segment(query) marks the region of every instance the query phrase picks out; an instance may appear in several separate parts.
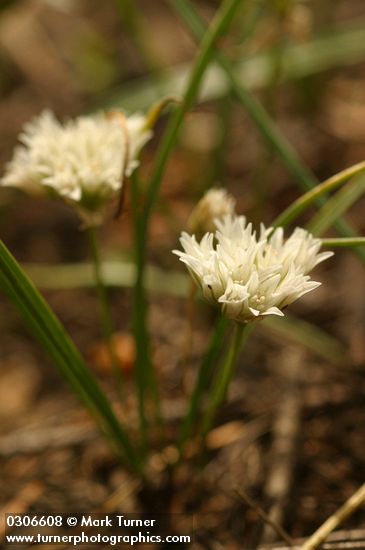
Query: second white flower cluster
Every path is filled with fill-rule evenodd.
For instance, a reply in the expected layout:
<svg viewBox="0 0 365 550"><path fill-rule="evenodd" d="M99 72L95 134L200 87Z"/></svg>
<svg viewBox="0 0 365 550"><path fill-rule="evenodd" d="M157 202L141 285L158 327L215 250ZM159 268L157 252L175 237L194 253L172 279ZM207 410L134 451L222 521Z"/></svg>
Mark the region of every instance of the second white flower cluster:
<svg viewBox="0 0 365 550"><path fill-rule="evenodd" d="M183 232L180 241L184 251L174 251L186 266L208 301L220 304L222 311L227 317L240 322L248 322L266 315L283 315L284 308L308 292L318 287L321 283L311 280L308 274L316 265L333 255L332 252L319 252L322 242L303 229L297 228L288 239L284 240L283 228L267 229L262 224L258 235L254 230L251 223L247 224L244 216L230 214L215 220L216 232L207 232L199 243L194 235Z"/></svg>
<svg viewBox="0 0 365 550"><path fill-rule="evenodd" d="M61 198L72 205L77 211L86 226L99 225L103 220L105 207L108 202L119 195L125 176L130 176L138 164L138 154L147 141L151 138L152 132L144 115L138 113L128 117L122 112L101 113L91 116L81 116L61 124L50 111L45 111L24 126L23 132L19 136L20 144L15 150L13 158L8 164L6 173L0 182L2 186L16 187L35 195L47 194L53 192L54 196Z"/></svg>

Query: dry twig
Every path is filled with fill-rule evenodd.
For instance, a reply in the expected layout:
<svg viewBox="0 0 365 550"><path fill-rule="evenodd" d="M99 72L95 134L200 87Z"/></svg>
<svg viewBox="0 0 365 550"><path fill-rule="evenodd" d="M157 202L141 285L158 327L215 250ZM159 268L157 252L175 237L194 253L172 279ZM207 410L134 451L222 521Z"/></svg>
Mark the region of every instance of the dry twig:
<svg viewBox="0 0 365 550"><path fill-rule="evenodd" d="M241 489L240 491L236 491L237 495L251 508L255 511L258 516L262 519L264 523L268 526L281 538L287 543L289 547L293 547L293 541L283 528L272 519L268 515L262 508L259 504L254 501L246 492Z"/></svg>
<svg viewBox="0 0 365 550"><path fill-rule="evenodd" d="M300 550L313 550L319 547L328 537L332 531L333 531L351 515L365 502L365 482L335 513L328 518L302 546Z"/></svg>

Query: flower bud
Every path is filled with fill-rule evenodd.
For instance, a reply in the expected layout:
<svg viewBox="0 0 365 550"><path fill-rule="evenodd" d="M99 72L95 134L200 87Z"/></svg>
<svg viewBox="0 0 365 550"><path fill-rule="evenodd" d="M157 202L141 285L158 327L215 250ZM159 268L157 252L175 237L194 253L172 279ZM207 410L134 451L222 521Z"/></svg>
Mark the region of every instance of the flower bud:
<svg viewBox="0 0 365 550"><path fill-rule="evenodd" d="M216 227L216 220L222 219L227 215L234 214L236 201L225 189L213 188L205 193L201 200L197 204L193 210L188 220L188 231L200 237L205 234L203 233L215 231Z"/></svg>

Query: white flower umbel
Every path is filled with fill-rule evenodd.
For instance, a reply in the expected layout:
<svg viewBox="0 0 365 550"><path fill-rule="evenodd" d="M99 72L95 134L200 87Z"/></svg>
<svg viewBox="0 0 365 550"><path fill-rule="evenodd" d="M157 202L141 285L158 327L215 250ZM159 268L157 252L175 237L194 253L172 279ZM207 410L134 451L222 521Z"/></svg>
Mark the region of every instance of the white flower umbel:
<svg viewBox="0 0 365 550"><path fill-rule="evenodd" d="M92 116L82 116L61 124L50 111L45 111L25 125L19 139L21 144L15 150L12 160L8 163L6 172L1 181L2 185L20 188L32 194L52 192L75 206L86 225L94 225L101 222L106 202L119 194L125 175L130 175L138 164L137 157L144 144L150 139L152 132L146 128L145 116L137 114L127 117L123 113L99 114Z"/></svg>
<svg viewBox="0 0 365 550"><path fill-rule="evenodd" d="M242 322L248 322L269 315L283 316L283 309L308 292L318 287L321 283L310 280L308 273L319 263L332 256L332 252L319 252L322 242L303 229L297 228L288 239L284 239L283 228L266 229L262 224L258 235L253 229L251 223L247 224L245 217L228 215L222 220L216 220L217 230L213 233L206 233L199 243L194 236L183 232L180 241L184 251L174 251L186 265L207 300L220 305L223 313L229 318Z"/></svg>
<svg viewBox="0 0 365 550"><path fill-rule="evenodd" d="M197 235L202 235L207 232L216 230L216 225L215 220L220 219L229 214L234 214L236 201L233 196L228 193L225 189L213 188L206 192L202 199L197 203L190 216L188 222L188 231Z"/></svg>

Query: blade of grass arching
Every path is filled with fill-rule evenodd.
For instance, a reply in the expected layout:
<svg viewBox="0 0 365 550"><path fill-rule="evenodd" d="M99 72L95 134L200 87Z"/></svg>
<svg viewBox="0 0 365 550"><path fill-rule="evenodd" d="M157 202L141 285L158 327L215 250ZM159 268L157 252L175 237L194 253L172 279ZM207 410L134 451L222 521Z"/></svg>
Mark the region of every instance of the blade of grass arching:
<svg viewBox="0 0 365 550"><path fill-rule="evenodd" d="M212 335L208 349L202 362L200 368L195 385L194 389L189 401L189 408L187 414L182 423L178 439L178 446L180 458L182 458L185 444L191 435L195 427L200 408L202 396L206 389L221 348L223 341L228 329L229 324L229 320L222 316L220 316Z"/></svg>
<svg viewBox="0 0 365 550"><path fill-rule="evenodd" d="M349 182L330 199L326 203L313 217L306 227L313 235L320 236L330 227L335 224L336 220L348 210L365 192L365 177L362 175Z"/></svg>
<svg viewBox="0 0 365 550"><path fill-rule="evenodd" d="M365 171L365 161L364 161L343 170L340 172L329 178L306 193L302 195L277 217L273 225L276 226L286 226L293 221L318 198L336 189L358 174Z"/></svg>
<svg viewBox="0 0 365 550"><path fill-rule="evenodd" d="M286 313L284 317L271 318L267 317L263 323L258 326L259 330L267 330L275 333L289 340L300 344L325 359L336 365L346 365L348 361L346 349L334 338L318 327L308 322Z"/></svg>
<svg viewBox="0 0 365 550"><path fill-rule="evenodd" d="M25 277L21 270L3 244L0 242L0 271L4 288L11 300L17 305L33 332L44 346L46 350L53 358L63 374L72 386L86 402L94 412L98 412L99 419L103 420L104 428L108 428L109 433L114 436L119 434L117 444L124 440L124 434L112 412L109 403L89 372L84 365L76 349L51 311L29 281ZM128 445L127 438L124 442Z"/></svg>
<svg viewBox="0 0 365 550"><path fill-rule="evenodd" d="M229 60L224 57L220 52L216 52L216 58L220 65L224 70L233 92L252 119L264 138L277 154L290 172L295 178L298 184L304 191L308 191L317 185L318 181L308 168L301 161L295 150L281 133L278 127L271 119L262 106L246 89L239 81L235 75L234 69ZM183 16L186 23L198 39L202 36L205 30L205 23L189 0L169 0L169 3ZM335 226L341 236L348 237L358 236L345 221L338 219L335 224ZM355 252L364 264L365 262L365 252L355 249ZM322 206L325 201L325 197L318 197L314 203L318 206ZM185 6L182 12L182 6Z"/></svg>
<svg viewBox="0 0 365 550"><path fill-rule="evenodd" d="M53 346L42 327L36 322L35 317L30 308L24 306L24 302L18 292L14 291L14 285L11 285L0 270L0 287L14 304L17 306L30 330L43 348L54 361L58 367L60 372L68 382L80 399L90 411L99 425L101 432L110 442L114 451L121 457L121 452L120 445L116 445L115 438L101 414L96 400L90 396L90 392L85 381L82 377L79 378L70 368L69 363L59 351L57 346Z"/></svg>
<svg viewBox="0 0 365 550"><path fill-rule="evenodd" d="M18 308L27 326L49 356L54 360L58 367L61 374L70 385L94 417L99 426L101 433L109 440L115 452L120 456L120 449L116 447L115 443L109 432L105 426L105 421L100 417L100 413L93 400L85 389L85 385L78 380L77 376L69 369L68 364L55 345L53 346L42 328L36 321L33 314L31 312L30 308L24 307L24 303L21 298L19 293L14 290L14 285L8 283L8 280L0 269L0 287L8 297L13 304Z"/></svg>
<svg viewBox="0 0 365 550"><path fill-rule="evenodd" d="M322 72L332 68L349 65L363 61L365 54L365 21L357 19L335 27L325 30L304 43L296 44L288 44L283 50L281 81L297 79ZM180 96L184 93L191 69L191 64L185 64L180 66L171 68L164 74L160 76L157 85L150 75L136 79L130 83L123 83L122 89L117 89L94 105L94 109L121 108L131 112L140 110L144 111L148 109L150 105L165 95L173 95ZM273 51L269 50L252 55L234 64L235 76L239 84L251 91L264 88L269 84L272 75L271 62ZM199 94L199 101L209 101L221 98L228 94L231 86L219 66L211 64L204 77L204 84ZM180 7L180 0L176 0L176 9Z"/></svg>
<svg viewBox="0 0 365 550"><path fill-rule="evenodd" d="M73 343L59 321L10 253L2 241L0 241L0 281L1 287L23 316L33 334L39 341L45 350L53 360L63 376L89 409L96 415L103 430L107 432L127 460L130 467L141 474L139 459L133 449L126 433L115 416L108 400L96 381L87 368Z"/></svg>

